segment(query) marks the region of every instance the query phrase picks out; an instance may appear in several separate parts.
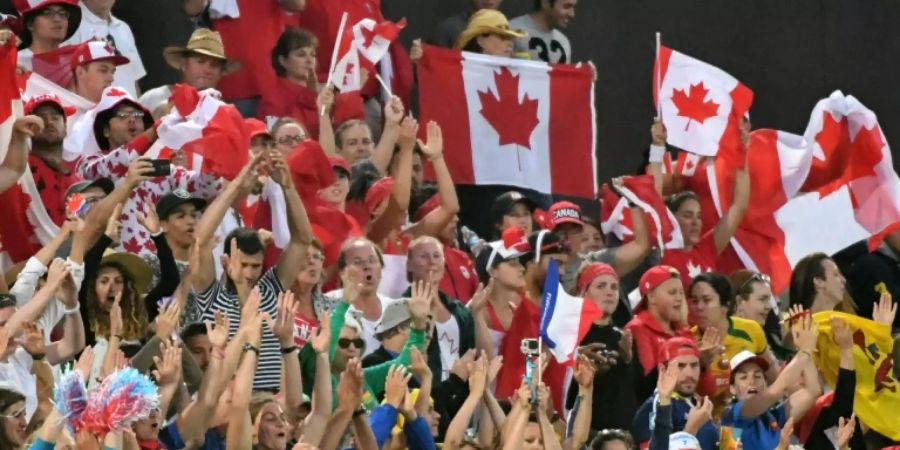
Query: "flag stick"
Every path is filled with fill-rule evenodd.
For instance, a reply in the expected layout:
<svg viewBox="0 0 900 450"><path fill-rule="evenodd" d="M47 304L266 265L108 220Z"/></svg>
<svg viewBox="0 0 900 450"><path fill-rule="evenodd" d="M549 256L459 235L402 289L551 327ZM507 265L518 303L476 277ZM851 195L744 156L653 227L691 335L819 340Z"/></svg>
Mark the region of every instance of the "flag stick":
<svg viewBox="0 0 900 450"><path fill-rule="evenodd" d="M543 357L544 357L542 341L542 336L539 332L538 341L538 351L539 349L538 358L537 373L537 377L536 388L540 386L542 378Z"/></svg>
<svg viewBox="0 0 900 450"><path fill-rule="evenodd" d="M656 97L657 117L661 119L661 94L660 90L661 80L660 61L659 59L660 55L661 39L661 34L658 30L655 35L656 39L656 59L655 63L656 69L656 84L655 88L656 92Z"/></svg>
<svg viewBox="0 0 900 450"><path fill-rule="evenodd" d="M374 74L374 75L376 79L384 90L385 90L389 97L394 97L390 88L381 76L377 73Z"/></svg>
<svg viewBox="0 0 900 450"><path fill-rule="evenodd" d="M341 19L338 30L331 60L330 67L325 85L327 86L331 84L335 65L336 65L338 55L343 35L344 28L348 17L348 13L344 12ZM325 111L325 107L323 107L320 114L324 115Z"/></svg>

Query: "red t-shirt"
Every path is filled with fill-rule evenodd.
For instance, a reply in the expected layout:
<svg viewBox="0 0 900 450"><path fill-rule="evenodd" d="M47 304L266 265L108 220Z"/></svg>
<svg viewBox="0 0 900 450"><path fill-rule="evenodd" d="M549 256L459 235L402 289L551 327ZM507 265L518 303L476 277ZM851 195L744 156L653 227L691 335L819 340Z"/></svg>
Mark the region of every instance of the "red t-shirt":
<svg viewBox="0 0 900 450"><path fill-rule="evenodd" d="M674 334L669 334L662 329L662 326L648 310L644 310L639 313L627 324L625 328L631 331L633 335L637 350L637 355L646 375L659 365L658 356L659 350L664 342L670 338L680 336L694 339L688 327L683 327L676 326L672 328L675 330Z"/></svg>
<svg viewBox="0 0 900 450"><path fill-rule="evenodd" d="M689 251L678 249L666 250L661 260L661 264L671 266L677 269L680 273L686 292L693 278L702 273L715 271L717 267L716 263L717 253L714 237L714 233L711 231L701 237L700 241Z"/></svg>
<svg viewBox="0 0 900 450"><path fill-rule="evenodd" d="M301 348L313 337L312 332L321 325L318 319L312 317L308 317L298 311L294 316L295 331L294 335L295 345Z"/></svg>
<svg viewBox="0 0 900 450"><path fill-rule="evenodd" d="M29 164L36 186L48 215L57 225L61 225L65 219L65 191L73 184L83 179L77 175L76 167L73 163L64 161L63 163L69 170L68 174L60 172L51 167L42 159L30 153L29 158Z"/></svg>
<svg viewBox="0 0 900 450"><path fill-rule="evenodd" d="M284 28L284 16L277 0L238 0L240 15L239 19L227 18L212 20L212 27L220 33L224 44L226 57L242 62L241 69L222 78L217 87L226 100L243 99L261 95L260 87L275 81L275 75L271 60L271 51Z"/></svg>
<svg viewBox="0 0 900 450"><path fill-rule="evenodd" d="M257 110L257 117L264 121L268 116L281 117L292 117L303 124L310 136L314 139L318 139L319 125L319 112L316 105L317 92L307 87L284 78L279 77L270 84L262 86L262 97ZM333 122L335 127L349 119L365 119L362 97L356 91L338 94L335 99Z"/></svg>
<svg viewBox="0 0 900 450"><path fill-rule="evenodd" d="M440 290L457 299L466 304L471 299L478 287L478 279L471 259L465 252L444 244L445 273L439 284Z"/></svg>

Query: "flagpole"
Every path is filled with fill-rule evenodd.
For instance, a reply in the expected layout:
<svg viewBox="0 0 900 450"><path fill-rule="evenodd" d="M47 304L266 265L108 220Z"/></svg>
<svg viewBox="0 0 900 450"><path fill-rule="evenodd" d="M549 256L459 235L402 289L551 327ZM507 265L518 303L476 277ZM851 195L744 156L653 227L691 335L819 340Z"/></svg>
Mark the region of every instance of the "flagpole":
<svg viewBox="0 0 900 450"><path fill-rule="evenodd" d="M380 83L381 87L385 90L388 95L388 97L394 97L390 88L381 76L377 73L375 73L375 77L378 82Z"/></svg>
<svg viewBox="0 0 900 450"><path fill-rule="evenodd" d="M661 37L661 32L657 31L655 35L656 41L656 59L655 63L656 69L656 84L655 88L656 92L656 96L657 118L661 118L661 107L660 105L661 101L660 97L661 97L660 87L661 81L660 57Z"/></svg>
<svg viewBox="0 0 900 450"><path fill-rule="evenodd" d="M325 85L327 86L331 84L335 65L336 64L341 42L342 41L344 28L348 17L348 13L344 12L341 19L337 33L327 79ZM323 105L320 115L324 115L326 109Z"/></svg>

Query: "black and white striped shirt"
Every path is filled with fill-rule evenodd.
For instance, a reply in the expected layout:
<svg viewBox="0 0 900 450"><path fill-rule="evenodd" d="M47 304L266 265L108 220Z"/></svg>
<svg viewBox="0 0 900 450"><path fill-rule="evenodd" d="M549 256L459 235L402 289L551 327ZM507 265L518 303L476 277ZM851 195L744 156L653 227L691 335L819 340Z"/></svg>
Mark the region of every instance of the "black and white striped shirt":
<svg viewBox="0 0 900 450"><path fill-rule="evenodd" d="M239 329L240 323L241 304L236 292L229 290L216 279L206 291L196 293L195 297L202 312L203 321L213 321L216 310L222 311L230 320L230 327L229 334L233 337ZM265 323L263 329L259 359L253 389L258 390L275 391L279 390L282 366L282 356L280 350L280 343ZM264 313L269 313L275 320L277 309L277 296L284 291L274 267L263 274L257 282L261 294L260 311Z"/></svg>

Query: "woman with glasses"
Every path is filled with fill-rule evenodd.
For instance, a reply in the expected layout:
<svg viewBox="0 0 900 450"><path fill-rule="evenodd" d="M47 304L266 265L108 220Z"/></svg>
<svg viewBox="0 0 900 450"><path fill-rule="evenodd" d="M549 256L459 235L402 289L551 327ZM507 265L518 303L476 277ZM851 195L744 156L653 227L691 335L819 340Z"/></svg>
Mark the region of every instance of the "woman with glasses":
<svg viewBox="0 0 900 450"><path fill-rule="evenodd" d="M294 321L296 332L294 337L296 345L302 348L312 337L312 332L320 326L319 311L331 311L333 305L329 305L326 298L322 293L320 288L322 279L324 258L322 244L314 238L307 251L305 261L290 290L294 293L297 305L294 317Z"/></svg>
<svg viewBox="0 0 900 450"><path fill-rule="evenodd" d="M28 71L32 70L32 61L33 55L49 52L58 49L62 43L74 35L81 22L81 11L76 0L46 0L40 1L14 2L24 25L20 34L21 41L20 50L18 54L18 64L24 66Z"/></svg>
<svg viewBox="0 0 900 450"><path fill-rule="evenodd" d="M272 125L271 134L275 141L275 148L286 156L299 144L309 137L303 124L290 117L284 117L279 119Z"/></svg>
<svg viewBox="0 0 900 450"><path fill-rule="evenodd" d="M9 387L0 387L0 427L0 450L13 450L18 449L26 442L26 429L28 424L26 419L25 396Z"/></svg>

